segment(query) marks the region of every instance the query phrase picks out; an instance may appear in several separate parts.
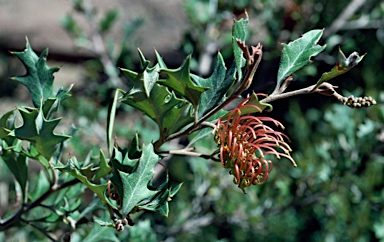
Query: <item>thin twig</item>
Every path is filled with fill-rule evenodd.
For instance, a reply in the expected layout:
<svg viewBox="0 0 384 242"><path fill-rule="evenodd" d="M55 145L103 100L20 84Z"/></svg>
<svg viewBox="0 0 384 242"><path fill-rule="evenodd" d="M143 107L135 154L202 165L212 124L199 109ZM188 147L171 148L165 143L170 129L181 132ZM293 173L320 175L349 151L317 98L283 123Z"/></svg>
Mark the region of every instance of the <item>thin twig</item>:
<svg viewBox="0 0 384 242"><path fill-rule="evenodd" d="M215 161L217 160L217 159L213 157L216 153L214 153L210 155L208 155L196 152L192 152L193 148L187 148L185 149L177 150L161 151L156 154L161 154L178 155L189 156L200 157L206 159L211 159Z"/></svg>
<svg viewBox="0 0 384 242"><path fill-rule="evenodd" d="M72 180L64 183L60 185L55 185L53 186L47 191L34 201L28 204L25 204L16 212L2 221L0 221L0 231L4 230L10 227L21 219L21 215L38 206L46 199L51 195L56 192L76 184L80 182L77 178Z"/></svg>
<svg viewBox="0 0 384 242"><path fill-rule="evenodd" d="M20 218L20 221L25 223L29 225L37 230L43 234L52 241L56 242L58 240L54 238L53 238L48 232L41 228L35 225L29 221L22 218Z"/></svg>
<svg viewBox="0 0 384 242"><path fill-rule="evenodd" d="M307 94L311 92L311 91L315 86L316 85L311 85L311 86L304 88L300 89L285 93L273 95L271 95L261 100L260 101L260 102L265 103L269 103L277 100L294 96L303 94Z"/></svg>

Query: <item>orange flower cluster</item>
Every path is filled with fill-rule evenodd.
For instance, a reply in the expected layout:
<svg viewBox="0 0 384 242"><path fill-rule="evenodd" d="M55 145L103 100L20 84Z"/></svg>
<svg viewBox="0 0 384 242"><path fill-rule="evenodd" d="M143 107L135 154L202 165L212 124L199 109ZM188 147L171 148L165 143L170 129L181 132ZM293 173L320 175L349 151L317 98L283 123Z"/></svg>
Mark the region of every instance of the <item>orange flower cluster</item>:
<svg viewBox="0 0 384 242"><path fill-rule="evenodd" d="M270 154L275 155L278 159L282 156L291 160L294 166L297 165L290 155L291 149L289 145L285 142L284 138L289 139L282 133L274 130L263 122L273 122L276 126L285 127L278 121L269 117L257 117L249 115L242 115L242 109L247 108L252 108L259 112L263 111L259 107L253 104L249 104L250 97L239 104L235 109L230 112L225 120L218 119L215 138L220 147L220 160L223 167L232 169L229 171L234 177L234 182L245 192L244 188L253 185L262 184L266 182L273 167L272 161L265 159L265 155Z"/></svg>

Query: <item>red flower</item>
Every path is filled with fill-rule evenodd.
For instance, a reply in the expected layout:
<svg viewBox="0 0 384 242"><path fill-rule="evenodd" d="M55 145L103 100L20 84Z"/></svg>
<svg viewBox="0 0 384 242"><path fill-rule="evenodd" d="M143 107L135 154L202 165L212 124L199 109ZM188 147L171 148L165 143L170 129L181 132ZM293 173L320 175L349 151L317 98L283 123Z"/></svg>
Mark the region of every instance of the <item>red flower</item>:
<svg viewBox="0 0 384 242"><path fill-rule="evenodd" d="M242 116L242 109L247 108L252 108L259 112L263 111L259 107L253 104L248 104L250 96L238 105L235 109L230 112L225 120L218 119L215 138L220 147L220 160L223 167L232 169L229 171L234 177L234 183L239 185L245 194L244 188L248 186L262 184L266 182L273 167L272 161L264 158L267 154L275 155L279 160L282 156L291 160L295 167L296 163L290 155L291 149L284 139L288 139L286 135L271 128L264 122L271 122L284 129L284 126L278 121L269 117L257 117L249 115Z"/></svg>

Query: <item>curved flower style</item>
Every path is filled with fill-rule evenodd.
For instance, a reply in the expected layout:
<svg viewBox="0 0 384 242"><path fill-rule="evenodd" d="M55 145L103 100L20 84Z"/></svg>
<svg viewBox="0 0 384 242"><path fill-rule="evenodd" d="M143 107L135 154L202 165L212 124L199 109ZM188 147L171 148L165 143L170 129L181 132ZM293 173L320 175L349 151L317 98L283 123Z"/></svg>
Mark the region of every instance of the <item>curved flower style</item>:
<svg viewBox="0 0 384 242"><path fill-rule="evenodd" d="M278 121L269 117L257 117L249 115L241 116L243 108L251 108L258 112L262 111L258 106L249 103L250 96L238 105L235 109L230 112L225 120L219 119L217 123L215 139L220 147L220 160L223 167L232 169L229 171L234 177L234 183L239 185L245 194L244 188L248 186L262 184L266 182L273 167L272 161L264 159L264 155L271 154L275 155L279 160L281 156L288 158L296 168L296 163L290 155L291 149L284 139L288 139L286 135L273 129L263 122L271 122L284 129L284 126Z"/></svg>

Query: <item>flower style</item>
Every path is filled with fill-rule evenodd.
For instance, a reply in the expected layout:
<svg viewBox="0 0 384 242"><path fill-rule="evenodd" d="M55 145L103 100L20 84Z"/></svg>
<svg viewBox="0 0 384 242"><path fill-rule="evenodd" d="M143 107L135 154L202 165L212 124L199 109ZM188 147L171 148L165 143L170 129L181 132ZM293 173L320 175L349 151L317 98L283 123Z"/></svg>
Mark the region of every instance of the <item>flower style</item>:
<svg viewBox="0 0 384 242"><path fill-rule="evenodd" d="M245 192L244 188L253 185L264 184L268 179L269 174L273 167L272 161L265 159L265 155L270 154L275 155L279 160L282 156L290 159L296 168L296 163L290 155L291 149L284 139L288 139L286 135L273 129L263 122L271 122L284 129L284 126L278 121L269 117L257 117L250 115L242 115L242 110L249 109L254 109L254 112L263 112L257 105L249 103L250 96L238 105L235 109L230 112L225 120L219 119L216 126L216 132L215 139L219 146L220 158L223 167L232 169L229 171L234 177L234 182Z"/></svg>

